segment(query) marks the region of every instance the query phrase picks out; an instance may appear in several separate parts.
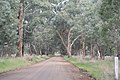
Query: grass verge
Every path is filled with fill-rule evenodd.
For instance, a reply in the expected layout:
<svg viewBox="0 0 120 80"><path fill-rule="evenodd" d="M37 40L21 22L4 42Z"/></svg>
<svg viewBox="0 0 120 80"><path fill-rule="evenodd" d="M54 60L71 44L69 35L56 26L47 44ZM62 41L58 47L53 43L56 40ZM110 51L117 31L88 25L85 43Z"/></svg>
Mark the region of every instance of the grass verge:
<svg viewBox="0 0 120 80"><path fill-rule="evenodd" d="M81 69L87 70L90 75L97 79L96 80L114 80L114 60L82 60L82 59L78 59L78 57L77 58L76 57L71 57L71 58L69 58L66 56L64 58L68 61L74 64L75 66L79 67ZM119 62L119 66L120 66L120 62ZM120 71L120 68L119 68L119 71ZM120 72L119 72L119 75L120 75ZM120 77L119 78L120 78Z"/></svg>
<svg viewBox="0 0 120 80"><path fill-rule="evenodd" d="M42 56L31 56L33 57L29 57L17 58L0 58L0 73L2 73L8 71L17 69L28 66L29 65L40 62L41 61L48 59L50 57L45 56L41 57Z"/></svg>

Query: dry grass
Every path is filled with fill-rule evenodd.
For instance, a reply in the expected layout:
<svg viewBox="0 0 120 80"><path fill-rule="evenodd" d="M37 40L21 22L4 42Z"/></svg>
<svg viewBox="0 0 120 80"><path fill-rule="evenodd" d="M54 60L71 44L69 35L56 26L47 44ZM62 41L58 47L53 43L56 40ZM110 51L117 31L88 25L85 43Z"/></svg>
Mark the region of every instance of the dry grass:
<svg viewBox="0 0 120 80"><path fill-rule="evenodd" d="M45 60L49 58L48 56L39 56L33 55L35 56L26 56L22 58L0 58L0 73L8 71L17 69L23 67L30 65L34 63L37 63L41 61Z"/></svg>

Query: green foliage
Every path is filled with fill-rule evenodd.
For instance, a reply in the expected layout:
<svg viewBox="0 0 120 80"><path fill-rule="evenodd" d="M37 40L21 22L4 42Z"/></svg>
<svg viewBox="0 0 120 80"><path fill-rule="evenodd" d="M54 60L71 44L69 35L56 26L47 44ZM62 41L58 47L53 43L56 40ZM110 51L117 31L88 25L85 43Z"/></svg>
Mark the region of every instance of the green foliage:
<svg viewBox="0 0 120 80"><path fill-rule="evenodd" d="M34 50L36 53L40 53L39 49L40 50L44 49L49 51L51 49L52 52L55 52L56 50L65 51L62 47L60 39L56 31L59 31L63 38L67 46L67 36L70 29L72 29L70 37L71 41L74 39L83 32L85 32L85 34L87 50L88 52L90 49L90 45L92 42L93 46L97 45L98 47L105 46L109 46L104 49L108 51L109 51L109 48L114 48L116 44L115 44L119 39L119 35L120 31L119 26L119 13L119 7L120 1L118 0L88 0L90 1L84 0L69 0L65 2L64 0L25 0L24 3L24 44L26 53L28 53L28 49L29 50L31 45L34 46ZM17 31L18 20L17 15L18 15L19 7L20 0L2 0L0 3L1 12L0 13L0 46L4 47L4 44L11 45L15 48L18 41L17 38L18 38ZM80 50L81 45L82 41L82 37L80 37L75 43L73 46L75 50Z"/></svg>
<svg viewBox="0 0 120 80"><path fill-rule="evenodd" d="M0 72L2 72L12 70L17 68L21 68L19 67L24 66L30 64L30 62L29 62L22 58L23 59L17 58L13 59L0 59Z"/></svg>
<svg viewBox="0 0 120 80"><path fill-rule="evenodd" d="M112 19L116 18L119 13L119 7L120 1L118 0L103 0L103 3L101 7L101 12L100 10L101 18L105 21L109 21L107 20L112 18Z"/></svg>
<svg viewBox="0 0 120 80"><path fill-rule="evenodd" d="M119 12L119 7L120 1L118 0L103 0L102 3L101 8L99 12L100 13L100 17L104 22L102 27L101 36L102 42L105 44L103 45L110 46L113 48L114 48L118 45L116 44L119 40L119 31L120 33L119 29L118 25L119 27L119 21L118 23L119 19L119 15L120 17ZM114 50L113 52L115 52Z"/></svg>
<svg viewBox="0 0 120 80"><path fill-rule="evenodd" d="M5 44L9 46L10 45L15 46L17 41L17 35L15 34L17 34L16 30L17 32L17 26L18 22L17 17L17 13L16 15L17 11L16 12L17 8L16 4L18 3L17 0L11 0L13 1L9 0L2 0L4 1L0 1L0 10L1 8L0 16L0 46L2 46L3 48L4 44Z"/></svg>

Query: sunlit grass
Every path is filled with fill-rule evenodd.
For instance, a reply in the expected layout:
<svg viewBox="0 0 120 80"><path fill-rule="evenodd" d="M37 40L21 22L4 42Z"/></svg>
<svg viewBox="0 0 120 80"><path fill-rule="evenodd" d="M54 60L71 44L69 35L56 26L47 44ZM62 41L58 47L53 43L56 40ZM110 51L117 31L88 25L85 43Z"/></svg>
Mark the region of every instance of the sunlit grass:
<svg viewBox="0 0 120 80"><path fill-rule="evenodd" d="M69 58L65 57L65 59L71 62L76 66L82 69L87 70L89 74L90 74L98 80L114 80L114 60L113 59L109 60L86 60L78 59L75 57ZM120 74L120 67L119 69L119 76ZM120 60L119 62L119 68L120 66Z"/></svg>

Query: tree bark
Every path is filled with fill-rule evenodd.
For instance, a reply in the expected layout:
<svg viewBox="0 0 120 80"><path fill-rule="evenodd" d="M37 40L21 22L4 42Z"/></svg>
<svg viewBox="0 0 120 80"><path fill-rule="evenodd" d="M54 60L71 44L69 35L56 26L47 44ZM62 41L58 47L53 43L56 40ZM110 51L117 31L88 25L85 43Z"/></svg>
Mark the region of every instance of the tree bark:
<svg viewBox="0 0 120 80"><path fill-rule="evenodd" d="M59 32L57 30L57 33L59 36L63 44L67 51L68 55L68 57L71 57L71 50L69 38L68 41L68 45L66 45L63 39L63 38Z"/></svg>
<svg viewBox="0 0 120 80"><path fill-rule="evenodd" d="M18 56L21 57L22 57L23 53L23 0L21 0L20 3L19 16L18 15L19 21L19 26L18 24L19 34L18 47L19 53L18 51Z"/></svg>
<svg viewBox="0 0 120 80"><path fill-rule="evenodd" d="M68 33L68 44L67 42L68 46L67 47L68 57L71 57L71 41L70 36L72 28L71 28Z"/></svg>

